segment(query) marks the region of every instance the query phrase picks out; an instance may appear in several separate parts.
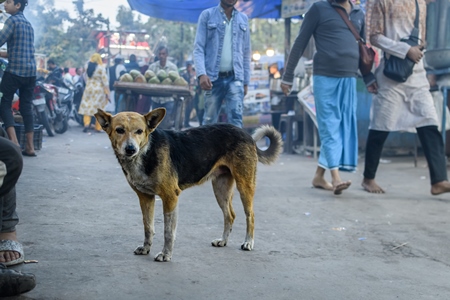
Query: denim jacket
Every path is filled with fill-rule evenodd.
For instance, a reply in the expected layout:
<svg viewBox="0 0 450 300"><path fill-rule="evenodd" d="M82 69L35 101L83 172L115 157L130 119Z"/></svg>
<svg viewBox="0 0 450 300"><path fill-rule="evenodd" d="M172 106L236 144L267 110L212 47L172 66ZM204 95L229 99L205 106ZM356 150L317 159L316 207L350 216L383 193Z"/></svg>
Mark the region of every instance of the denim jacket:
<svg viewBox="0 0 450 300"><path fill-rule="evenodd" d="M225 23L227 18L220 5L203 11L199 17L197 30L193 54L197 76L199 77L206 74L212 82L218 79L222 49L225 33ZM250 78L250 55L251 51L248 19L246 15L234 9L232 23L233 45L232 49L233 61L233 68L236 80L243 81L243 85L248 85Z"/></svg>

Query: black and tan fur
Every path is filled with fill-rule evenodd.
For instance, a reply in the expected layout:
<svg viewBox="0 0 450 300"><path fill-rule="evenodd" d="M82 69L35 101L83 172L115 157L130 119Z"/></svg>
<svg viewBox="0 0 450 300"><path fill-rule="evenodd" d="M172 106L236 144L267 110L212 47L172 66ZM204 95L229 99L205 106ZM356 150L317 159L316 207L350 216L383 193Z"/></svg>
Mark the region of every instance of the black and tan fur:
<svg viewBox="0 0 450 300"><path fill-rule="evenodd" d="M156 261L171 261L177 222L177 202L181 191L192 186L201 184L211 179L215 196L224 216L224 230L221 238L212 241L212 245L219 247L226 246L235 216L232 204L233 191L235 183L240 195L245 212L247 228L244 242L240 248L244 250L252 250L254 243L254 223L253 200L255 192L257 161L268 165L276 160L282 148L282 141L279 132L269 126L260 127L252 137L242 129L228 124L219 124L202 126L184 131L161 130L156 128L165 117L165 108L158 108L144 115L132 112L122 112L114 116L99 109L95 116L109 137L116 156L131 187L138 195L143 216L145 238L143 245L134 250L134 254L149 254L154 234L154 213L155 195L159 195L162 200L164 216L164 246L162 251L154 257ZM270 139L270 147L263 152L256 146L256 142L266 136Z"/></svg>

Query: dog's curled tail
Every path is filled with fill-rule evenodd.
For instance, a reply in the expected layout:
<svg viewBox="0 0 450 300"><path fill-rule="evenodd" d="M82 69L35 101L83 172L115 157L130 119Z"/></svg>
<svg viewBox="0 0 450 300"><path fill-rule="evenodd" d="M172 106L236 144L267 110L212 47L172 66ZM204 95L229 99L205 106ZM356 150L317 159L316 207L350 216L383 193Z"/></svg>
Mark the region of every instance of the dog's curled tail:
<svg viewBox="0 0 450 300"><path fill-rule="evenodd" d="M266 150L262 150L257 147L257 151L258 159L261 163L268 165L274 163L277 159L282 151L283 145L282 137L280 133L272 126L265 125L256 129L256 130L252 136L255 142L259 141L264 137L268 137L270 141L270 145Z"/></svg>

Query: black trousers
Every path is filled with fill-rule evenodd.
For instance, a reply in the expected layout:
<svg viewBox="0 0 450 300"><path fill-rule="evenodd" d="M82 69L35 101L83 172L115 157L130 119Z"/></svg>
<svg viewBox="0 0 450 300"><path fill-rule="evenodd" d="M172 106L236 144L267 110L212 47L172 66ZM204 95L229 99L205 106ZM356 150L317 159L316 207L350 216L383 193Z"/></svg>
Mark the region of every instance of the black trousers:
<svg viewBox="0 0 450 300"><path fill-rule="evenodd" d="M448 179L447 175L446 160L444 150L444 146L442 137L436 126L423 126L425 127L416 128L429 168L431 185ZM385 131L369 130L366 146L365 166L364 173L364 178L369 179L374 179L378 166L384 144L390 132Z"/></svg>
<svg viewBox="0 0 450 300"><path fill-rule="evenodd" d="M0 89L3 94L0 104L0 116L3 121L6 129L7 128L14 126L14 119L11 110L14 94L18 89L20 101L19 106L19 110L23 119L24 127L26 133L30 132L34 132L33 115L32 107L33 93L35 86L36 77L21 77L5 71L0 85Z"/></svg>

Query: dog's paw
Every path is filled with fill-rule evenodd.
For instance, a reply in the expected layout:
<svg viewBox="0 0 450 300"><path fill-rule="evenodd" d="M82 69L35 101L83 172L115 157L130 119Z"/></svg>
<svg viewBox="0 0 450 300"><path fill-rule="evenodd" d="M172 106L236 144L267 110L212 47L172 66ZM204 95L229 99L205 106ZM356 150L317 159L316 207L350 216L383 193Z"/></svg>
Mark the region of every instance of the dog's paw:
<svg viewBox="0 0 450 300"><path fill-rule="evenodd" d="M164 262L169 262L171 259L171 255L167 254L165 254L162 252L161 252L157 254L154 259L155 261Z"/></svg>
<svg viewBox="0 0 450 300"><path fill-rule="evenodd" d="M216 239L211 242L212 246L217 247L222 247L226 246L227 242L226 240L220 239Z"/></svg>
<svg viewBox="0 0 450 300"><path fill-rule="evenodd" d="M249 251L253 250L253 242L245 242L241 245L241 249L244 250Z"/></svg>
<svg viewBox="0 0 450 300"><path fill-rule="evenodd" d="M148 255L150 252L150 246L140 246L138 247L134 250L134 254L139 255Z"/></svg>

